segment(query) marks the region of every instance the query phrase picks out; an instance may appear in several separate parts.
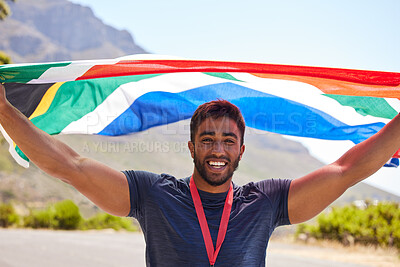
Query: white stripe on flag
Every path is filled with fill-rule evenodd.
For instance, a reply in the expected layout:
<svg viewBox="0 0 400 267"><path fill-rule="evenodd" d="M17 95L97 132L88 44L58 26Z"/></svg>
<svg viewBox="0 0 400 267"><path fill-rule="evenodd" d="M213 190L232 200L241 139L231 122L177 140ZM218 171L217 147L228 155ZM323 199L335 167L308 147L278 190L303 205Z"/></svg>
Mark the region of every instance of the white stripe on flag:
<svg viewBox="0 0 400 267"><path fill-rule="evenodd" d="M349 125L353 125L373 123L380 121L386 123L390 120L368 116L363 116L355 111L352 107L343 106L334 99L324 96L319 89L313 86L302 82L273 79L259 78L249 74L243 73L229 73L234 77L245 82L234 81L203 74L204 73L172 73L122 85L118 88L101 104L94 110L75 122L70 123L67 127L62 130L62 133L77 133L96 134L100 132L110 123L119 116L139 97L149 92L160 91L174 93L180 92L203 86L220 83L230 82L269 94L288 99L314 108L322 111Z"/></svg>
<svg viewBox="0 0 400 267"><path fill-rule="evenodd" d="M390 106L398 112L400 112L400 100L396 98L384 98L389 104Z"/></svg>
<svg viewBox="0 0 400 267"><path fill-rule="evenodd" d="M9 144L9 152L18 164L26 168L30 167L29 166L29 162L22 158L20 156L15 150L13 141L4 129L0 123L0 131L5 139Z"/></svg>
<svg viewBox="0 0 400 267"><path fill-rule="evenodd" d="M74 61L70 64L66 66L60 67L52 67L45 71L38 79L34 79L28 82L29 84L45 83L62 82L69 81L73 81L75 80L87 72L91 68L96 65L102 64L103 65L110 65L115 64L120 61L117 59L113 59L109 60L100 60Z"/></svg>

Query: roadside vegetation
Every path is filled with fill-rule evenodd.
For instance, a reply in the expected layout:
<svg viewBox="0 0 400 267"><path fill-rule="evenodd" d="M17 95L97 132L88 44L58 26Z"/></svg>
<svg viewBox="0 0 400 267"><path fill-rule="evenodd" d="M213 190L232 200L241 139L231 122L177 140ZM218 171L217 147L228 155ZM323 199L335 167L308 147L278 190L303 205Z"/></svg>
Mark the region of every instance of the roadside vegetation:
<svg viewBox="0 0 400 267"><path fill-rule="evenodd" d="M297 226L296 237L306 241L310 239L339 241L346 246L359 244L364 245L371 245L385 248L390 247L397 248L400 254L400 204L395 202L380 202L378 203L366 202L364 206L350 205L339 207L334 207L328 212L320 214L312 224L301 224ZM60 230L75 230L108 229L131 231L137 231L139 227L129 218L123 218L114 216L104 213L99 213L87 219L83 218L77 205L72 200L65 200L50 205L44 209L31 209L28 214L22 215L18 214L12 204L8 203L0 203L0 227L6 228L10 227L17 228L49 229Z"/></svg>
<svg viewBox="0 0 400 267"><path fill-rule="evenodd" d="M10 227L39 229L41 228L59 230L73 230L108 229L132 231L138 230L138 228L130 218L123 218L114 216L104 213L99 213L88 219L83 218L77 205L72 200L64 200L51 205L44 209L31 209L27 215L19 215L12 204L8 203L0 203L0 227L6 228Z"/></svg>
<svg viewBox="0 0 400 267"><path fill-rule="evenodd" d="M311 238L338 241L347 246L356 244L380 246L381 247L396 247L400 253L400 207L399 203L391 202L380 202L378 203L366 202L365 205L359 206L354 205L332 208L330 212L320 214L316 219L316 224L300 224L297 228L296 236L301 239L306 240Z"/></svg>

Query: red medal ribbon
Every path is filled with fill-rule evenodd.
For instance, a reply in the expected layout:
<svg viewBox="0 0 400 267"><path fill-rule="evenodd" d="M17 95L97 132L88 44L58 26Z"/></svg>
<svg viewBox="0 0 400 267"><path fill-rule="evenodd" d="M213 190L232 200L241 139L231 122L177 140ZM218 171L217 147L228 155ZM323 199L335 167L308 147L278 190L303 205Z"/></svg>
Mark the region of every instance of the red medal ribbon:
<svg viewBox="0 0 400 267"><path fill-rule="evenodd" d="M196 212L199 222L204 240L210 264L212 266L214 265L222 244L225 238L231 210L233 201L233 187L231 182L225 202L218 233L216 247L215 252L209 229L200 197L196 186L192 176L190 180L190 190L193 200L195 207Z"/></svg>

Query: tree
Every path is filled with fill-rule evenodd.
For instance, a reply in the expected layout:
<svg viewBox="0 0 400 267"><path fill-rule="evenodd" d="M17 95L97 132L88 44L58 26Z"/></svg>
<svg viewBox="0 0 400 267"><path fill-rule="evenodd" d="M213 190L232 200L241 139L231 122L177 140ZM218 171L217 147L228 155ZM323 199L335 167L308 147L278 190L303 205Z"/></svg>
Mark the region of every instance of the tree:
<svg viewBox="0 0 400 267"><path fill-rule="evenodd" d="M0 65L6 64L10 64L11 63L11 59L10 58L7 54L2 51L0 51Z"/></svg>
<svg viewBox="0 0 400 267"><path fill-rule="evenodd" d="M4 20L7 16L9 16L11 12L10 9L10 8L6 0L0 0L0 20ZM10 1L15 2L15 0L7 0Z"/></svg>
<svg viewBox="0 0 400 267"><path fill-rule="evenodd" d="M6 0L0 0L0 20L4 20L5 18L11 14L10 8ZM11 63L11 59L10 58L7 54L1 51L0 52L0 65L4 64L8 64ZM14 2L17 0L8 0Z"/></svg>

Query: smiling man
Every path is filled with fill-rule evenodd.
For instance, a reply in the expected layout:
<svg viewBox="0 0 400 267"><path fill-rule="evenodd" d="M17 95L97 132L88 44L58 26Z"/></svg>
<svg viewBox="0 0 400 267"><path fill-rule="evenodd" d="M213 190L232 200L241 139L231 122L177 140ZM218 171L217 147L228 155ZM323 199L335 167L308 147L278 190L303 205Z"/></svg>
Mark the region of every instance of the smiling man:
<svg viewBox="0 0 400 267"><path fill-rule="evenodd" d="M271 179L239 186L232 183L233 174L238 166L245 149L244 141L245 123L239 109L228 101L218 100L203 104L193 114L190 125L191 135L188 144L194 164L194 169L192 175L183 179L177 179L170 175L136 171L125 171L129 183L131 202L131 211L129 215L137 218L142 227L147 245L146 252L147 265L162 266L182 265L189 266L261 266L265 265L266 249L270 235L277 226L290 223L288 216L288 196L291 180Z"/></svg>
<svg viewBox="0 0 400 267"><path fill-rule="evenodd" d="M239 109L227 101L220 100L206 103L198 107L191 120L191 139L188 144L194 164L193 174L181 180L167 174L158 174L142 171L128 171L120 172L94 160L82 157L66 145L37 128L6 100L4 88L1 84L0 89L0 124L26 155L42 170L72 185L101 208L113 215L134 217L138 219L146 239L146 262L148 266L264 266L268 241L274 229L280 225L303 222L315 216L342 194L346 189L377 171L400 147L400 115L397 116L377 134L352 148L336 161L305 176L293 180L269 179L240 186L234 184L231 179L245 151L244 140L245 123Z"/></svg>

